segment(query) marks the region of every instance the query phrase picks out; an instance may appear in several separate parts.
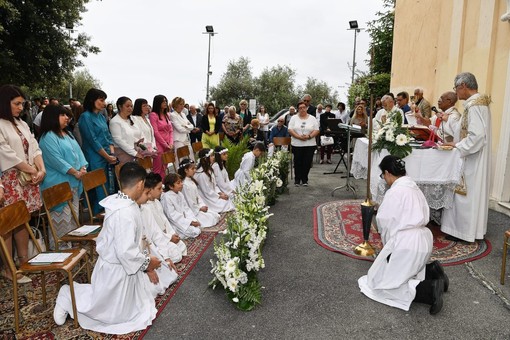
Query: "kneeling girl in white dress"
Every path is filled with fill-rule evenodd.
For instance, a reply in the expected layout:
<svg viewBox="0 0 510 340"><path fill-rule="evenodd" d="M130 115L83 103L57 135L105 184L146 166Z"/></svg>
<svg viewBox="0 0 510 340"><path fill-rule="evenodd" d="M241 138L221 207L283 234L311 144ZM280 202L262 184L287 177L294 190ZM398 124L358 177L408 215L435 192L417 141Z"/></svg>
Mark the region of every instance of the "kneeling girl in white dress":
<svg viewBox="0 0 510 340"><path fill-rule="evenodd" d="M194 176L195 179L198 184L199 194L210 210L219 213L230 211L234 209L233 203L227 194L218 189L214 175L211 166L214 162L214 151L208 148L200 150L199 154L200 164Z"/></svg>
<svg viewBox="0 0 510 340"><path fill-rule="evenodd" d="M208 207L204 202L200 196L196 181L193 177L196 171L195 163L191 160L186 158L182 160L179 166L178 172L181 177L184 178L183 194L188 205L194 213L200 223L202 228L205 228L215 226L218 222L220 218L219 214L213 211L209 211Z"/></svg>
<svg viewBox="0 0 510 340"><path fill-rule="evenodd" d="M218 188L223 192L232 197L235 193L235 185L230 179L226 167L226 163L228 159L228 149L222 146L217 146L214 151L215 155L215 161L212 165L212 168Z"/></svg>
<svg viewBox="0 0 510 340"><path fill-rule="evenodd" d="M195 238L201 233L200 224L192 210L189 207L182 193L183 186L183 182L180 176L174 173L171 173L165 177L164 186L165 193L161 197L161 201L165 215L173 226L175 226L177 233L180 238Z"/></svg>
<svg viewBox="0 0 510 340"><path fill-rule="evenodd" d="M180 238L175 231L175 229L164 214L163 208L159 200L163 191L163 185L161 175L152 172L147 175L144 186L148 189L148 200L146 203L141 205L142 217L146 215L151 215L156 227L161 230L161 232L165 237L167 243L165 247L160 247L160 253L162 248L164 249L163 256L170 259L173 263L177 263L181 261L183 256L187 256L187 246Z"/></svg>
<svg viewBox="0 0 510 340"><path fill-rule="evenodd" d="M255 166L256 158L259 158L265 151L265 146L263 142L257 142L254 146L252 151L248 152L244 154L241 162L240 167L236 172L234 178L236 188L251 183L251 177L250 172Z"/></svg>
<svg viewBox="0 0 510 340"><path fill-rule="evenodd" d="M145 253L155 256L161 261L161 266L153 271L148 271L145 277L147 281L147 285L153 297L164 294L167 288L178 279L177 269L168 255L172 252L169 248L170 242L157 225L154 219L148 210L142 210L141 214L142 218L142 236L141 247ZM145 186L143 194L136 202L141 206L148 201L148 193L150 189Z"/></svg>

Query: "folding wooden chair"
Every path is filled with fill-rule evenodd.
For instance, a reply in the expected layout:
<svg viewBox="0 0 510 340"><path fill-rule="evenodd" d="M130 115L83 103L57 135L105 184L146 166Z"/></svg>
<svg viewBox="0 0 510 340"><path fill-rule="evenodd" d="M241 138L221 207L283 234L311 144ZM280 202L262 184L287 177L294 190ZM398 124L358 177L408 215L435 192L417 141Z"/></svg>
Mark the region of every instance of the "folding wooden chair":
<svg viewBox="0 0 510 340"><path fill-rule="evenodd" d="M172 164L175 171L176 172L177 170L175 164L175 153L172 151L167 151L161 155L163 164L164 164L165 168L165 173L167 174L169 173L168 164Z"/></svg>
<svg viewBox="0 0 510 340"><path fill-rule="evenodd" d="M199 151L203 149L203 145L201 141L198 141L192 144L192 149L196 156L197 153L198 154Z"/></svg>
<svg viewBox="0 0 510 340"><path fill-rule="evenodd" d="M151 157L145 157L143 158L139 158L137 159L137 163L141 165L144 169L149 170L151 170L153 167L153 161Z"/></svg>
<svg viewBox="0 0 510 340"><path fill-rule="evenodd" d="M88 243L89 247L89 255L91 260L93 259L96 239L101 227L99 224L98 229L94 234L90 234L83 236L77 236L66 234L60 237L58 236L51 217L50 212L51 209L63 203L67 203L72 215L72 220L75 226L73 230L81 226L77 215L72 205L72 200L73 198L71 189L68 182L64 182L43 190L42 195L45 210L48 217L48 224L55 243L55 248L58 252L60 243L73 242Z"/></svg>
<svg viewBox="0 0 510 340"><path fill-rule="evenodd" d="M40 253L41 249L28 223L30 219L30 215L24 201L19 201L10 205L0 209L0 245L5 261L6 270L10 270L12 275L14 312L16 333L19 333L19 317L18 284L16 278L18 273L41 273L41 285L43 305L46 307L46 278L45 273L51 271L59 271L66 275L70 287L71 297L74 319L74 326L78 327L77 313L73 279L84 267L86 270L88 282L90 282L90 268L86 250L82 249L74 249L60 251L72 254L64 262L47 264L31 264L28 262L16 269L11 253L9 252L4 237L18 227L26 228L31 239ZM72 270L76 270L75 274Z"/></svg>
<svg viewBox="0 0 510 340"><path fill-rule="evenodd" d="M100 221L104 219L104 212L98 214L94 216L93 213L88 194L88 191L95 189L101 186L103 189L105 196L109 196L105 185L106 183L106 177L104 169L100 168L86 173L81 177L88 209L89 213L89 221L93 224L95 219Z"/></svg>
<svg viewBox="0 0 510 340"><path fill-rule="evenodd" d="M291 180L293 177L293 156L291 148L291 137L274 137L273 139L273 143L275 147L280 146L287 146L288 150L290 154L290 170Z"/></svg>
<svg viewBox="0 0 510 340"><path fill-rule="evenodd" d="M181 147L180 147L176 150L177 156L177 158L179 161L184 158L190 158L190 153L189 146L185 145Z"/></svg>

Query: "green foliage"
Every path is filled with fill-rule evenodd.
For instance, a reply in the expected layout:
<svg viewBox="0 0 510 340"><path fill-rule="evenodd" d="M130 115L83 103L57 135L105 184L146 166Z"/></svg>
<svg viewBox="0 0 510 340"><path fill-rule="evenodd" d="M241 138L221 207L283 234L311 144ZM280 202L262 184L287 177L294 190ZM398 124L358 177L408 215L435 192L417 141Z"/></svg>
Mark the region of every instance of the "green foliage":
<svg viewBox="0 0 510 340"><path fill-rule="evenodd" d="M271 68L265 68L260 75L255 81L256 88L255 91L258 102L264 105L267 113L275 113L286 107L290 106L290 104L298 102L294 87L296 71L287 66L282 66L278 65Z"/></svg>
<svg viewBox="0 0 510 340"><path fill-rule="evenodd" d="M354 84L350 86L348 93L348 99L349 105L352 109L354 104L356 97L360 97L369 100L370 98L370 90L368 84L371 82L375 82L374 93L374 102L376 97L381 97L389 92L390 86L391 77L389 73L381 73L383 74L369 75L364 75L356 79Z"/></svg>
<svg viewBox="0 0 510 340"><path fill-rule="evenodd" d="M234 178L235 172L239 169L242 159L243 155L248 151L248 146L249 136L244 136L242 140L237 144L232 143L227 137L223 141L223 146L228 149L228 160L226 164L226 168L228 173L231 180Z"/></svg>
<svg viewBox="0 0 510 340"><path fill-rule="evenodd" d="M253 309L257 304L260 304L261 298L261 286L258 280L257 276L255 272L248 272L248 282L244 285L240 286L238 296L239 301L236 303L234 302L237 308L244 311L249 311ZM232 302L234 295L231 291L228 291L227 294Z"/></svg>
<svg viewBox="0 0 510 340"><path fill-rule="evenodd" d="M212 100L215 100L220 107L227 105L234 105L238 108L240 100L254 98L255 90L255 86L254 81L249 63L251 62L248 58L242 57L237 61L230 61L227 67L227 71L223 74L221 79L217 86L211 88L210 92Z"/></svg>
<svg viewBox="0 0 510 340"><path fill-rule="evenodd" d="M367 31L369 34L371 39L369 46L371 57L369 64L371 74L391 73L393 36L395 0L382 0L384 4L383 6L387 9L385 12L379 12L376 14L378 18L375 20L369 22Z"/></svg>
<svg viewBox="0 0 510 340"><path fill-rule="evenodd" d="M26 0L22 1L2 0L0 4L0 42L2 47L0 51L0 83L10 83L26 86L33 89L41 89L47 93L50 84L61 84L65 79L70 79L74 69L82 64L78 57L85 57L90 53L98 53L100 49L89 44L90 38L82 33L72 36L66 27L71 28L78 25L81 19L81 13L86 10L84 6L89 0Z"/></svg>
<svg viewBox="0 0 510 340"><path fill-rule="evenodd" d="M305 88L298 87L299 99L305 94L310 94L312 98L312 102L315 106L322 102L323 105L332 104L335 108L338 101L338 92L330 87L324 81L320 81L314 78L309 77L304 87Z"/></svg>
<svg viewBox="0 0 510 340"><path fill-rule="evenodd" d="M314 78L309 78L304 86L294 87L296 71L288 66L283 66L279 65L271 67L266 67L259 76L254 78L251 71L250 62L248 58L242 57L238 60L230 61L226 71L222 76L217 86L211 88L211 98L221 107L225 105L233 105L237 107L240 100L245 99L256 99L258 103L266 106L266 112L275 113L282 109L292 105L296 105L302 95L306 93L311 95L315 104L321 103L325 104L327 103L336 104L338 96L337 91L333 91L324 81L320 81Z"/></svg>

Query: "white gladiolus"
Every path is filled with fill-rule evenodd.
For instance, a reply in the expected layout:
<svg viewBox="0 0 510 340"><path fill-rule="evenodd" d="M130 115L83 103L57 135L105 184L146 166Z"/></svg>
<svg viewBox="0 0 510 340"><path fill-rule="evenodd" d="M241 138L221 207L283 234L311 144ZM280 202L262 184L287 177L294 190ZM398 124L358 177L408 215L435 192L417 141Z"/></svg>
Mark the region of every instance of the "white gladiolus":
<svg viewBox="0 0 510 340"><path fill-rule="evenodd" d="M386 141L391 142L392 142L396 139L395 138L393 134L393 131L392 130L388 130L386 133L385 137Z"/></svg>

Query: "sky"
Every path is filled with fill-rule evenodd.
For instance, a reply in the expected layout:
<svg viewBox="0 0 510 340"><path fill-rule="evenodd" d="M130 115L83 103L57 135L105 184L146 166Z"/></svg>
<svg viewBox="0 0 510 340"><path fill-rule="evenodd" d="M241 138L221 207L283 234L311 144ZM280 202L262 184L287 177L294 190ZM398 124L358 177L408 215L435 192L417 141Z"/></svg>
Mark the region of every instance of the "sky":
<svg viewBox="0 0 510 340"><path fill-rule="evenodd" d="M207 74L208 34L203 34L206 25L212 25L216 33L211 40L211 66L210 87L217 85L227 68L228 63L243 57L249 58L253 77L258 76L266 67L270 68L277 65L287 65L296 71L296 85L304 85L309 76L325 82L334 90L338 91L341 100L345 101L351 78L354 41L354 32L348 29L350 20L357 20L360 28L365 28L367 22L374 20L377 12L383 10L381 0L367 0L345 1L321 0L310 1L302 0L285 1L277 0L173 0L93 0L86 5L87 10L77 31L84 32L91 37L91 43L102 50L99 54L82 59L85 68L101 83L101 87L108 95L107 102L114 102L119 96L127 96L132 99L145 98L151 103L154 95L163 94L170 100L177 96L183 97L190 105L205 102ZM356 70L367 70L369 35L363 30L357 35L356 56Z"/></svg>

